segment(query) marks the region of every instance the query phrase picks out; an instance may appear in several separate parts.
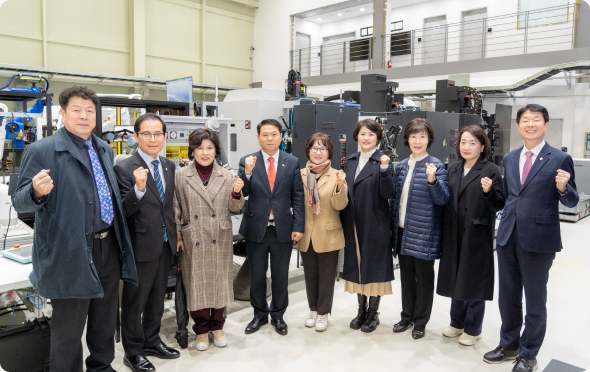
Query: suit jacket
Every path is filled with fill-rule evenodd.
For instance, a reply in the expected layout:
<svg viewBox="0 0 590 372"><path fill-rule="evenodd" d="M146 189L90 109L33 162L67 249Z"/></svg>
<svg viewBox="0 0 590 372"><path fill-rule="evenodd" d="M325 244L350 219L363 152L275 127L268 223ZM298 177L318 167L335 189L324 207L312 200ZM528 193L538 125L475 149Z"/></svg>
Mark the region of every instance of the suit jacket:
<svg viewBox="0 0 590 372"><path fill-rule="evenodd" d="M232 222L230 212L238 212L244 206L244 197L237 204L231 197L234 178L229 170L223 168L215 162L207 188L204 186L194 163L176 173L176 187L174 205L178 234L182 235L185 248L181 262L188 309L194 311L206 308L222 308L233 302L233 241Z"/></svg>
<svg viewBox="0 0 590 372"><path fill-rule="evenodd" d="M450 166L448 171L449 189L449 200L445 207L443 220L442 243L438 277L437 294L444 296L467 301L484 300L492 300L494 288L494 249L493 244L495 229L496 213L504 207L505 200L503 190L502 178L498 167L492 162L478 160L465 177L461 180L464 170L464 161L457 161ZM481 181L485 177L492 179L492 186L488 194L483 193Z"/></svg>
<svg viewBox="0 0 590 372"><path fill-rule="evenodd" d="M30 280L41 296L52 299L89 298L102 298L104 294L92 257L94 238L94 219L95 179L81 158L79 150L63 127L53 135L31 144L25 149L21 163L21 176L12 199L15 210L20 213L35 213L35 224L32 259L33 271L30 276ZM124 215L118 186L113 169L113 151L106 142L91 134L97 155L100 159L113 196L112 200L115 216L113 223L120 241L122 261L121 266L121 279L137 285L137 275L133 251ZM38 204L32 199L32 179L43 169L49 169L54 186L47 199Z"/></svg>
<svg viewBox="0 0 590 372"><path fill-rule="evenodd" d="M520 180L519 159L522 148L517 149L505 155L503 161L505 171L504 178L504 193L507 199L497 234L497 245L502 246L506 245L513 231L515 226L519 244L523 250L532 252L551 253L559 252L562 248L559 222L558 201L571 208L577 205L579 198L576 188L573 162L571 156L547 144L542 149L534 163L523 185ZM571 177L567 185L567 193L563 196L557 191L555 178L559 169L569 172Z"/></svg>
<svg viewBox="0 0 590 372"><path fill-rule="evenodd" d="M314 217L312 207L308 205L308 193L307 182L308 168L302 168L301 175L305 192L305 232L298 244L299 251L307 252L311 240L315 252L320 253L328 252L342 249L345 244L344 234L340 218L340 211L345 208L348 203L348 188L345 180L341 190L337 193L337 183L336 170L330 167L317 181L317 185L320 196L321 215Z"/></svg>
<svg viewBox="0 0 590 372"><path fill-rule="evenodd" d="M279 160L276 166L276 177L272 193L271 191L262 153L261 151L240 158L238 175L244 180L243 195L250 198L244 211L239 233L247 239L254 242L261 242L264 238L267 228L269 216L272 208L275 221L277 237L282 242L290 241L292 232L305 232L305 214L303 185L301 177L298 158L283 152L279 152ZM245 173L245 159L249 156L257 156L257 161L249 181Z"/></svg>
<svg viewBox="0 0 590 372"><path fill-rule="evenodd" d="M132 156L117 164L114 168L117 178L135 256L136 262L147 262L157 259L160 255L164 240L165 228L172 253L176 253L177 243L176 226L173 203L174 197L174 182L175 164L163 157L159 157L164 174L160 176L165 178L165 194L164 201L161 200L153 175L149 173L147 180L146 192L141 200L137 198L134 188L136 182L133 172L140 167L149 170L148 166L137 151Z"/></svg>

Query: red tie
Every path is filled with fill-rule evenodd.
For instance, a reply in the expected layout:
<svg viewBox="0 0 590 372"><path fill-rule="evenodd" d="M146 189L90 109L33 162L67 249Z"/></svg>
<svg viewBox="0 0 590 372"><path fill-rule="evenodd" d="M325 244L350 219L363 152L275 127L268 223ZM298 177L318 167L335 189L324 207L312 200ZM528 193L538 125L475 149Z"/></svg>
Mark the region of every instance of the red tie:
<svg viewBox="0 0 590 372"><path fill-rule="evenodd" d="M270 164L269 165L267 173L268 178L271 192L273 191L276 175L276 170L274 164L274 160L273 156L268 158ZM271 210L271 214L273 214L272 209Z"/></svg>
<svg viewBox="0 0 590 372"><path fill-rule="evenodd" d="M532 167L532 157L534 153L528 150L525 154L527 158L524 165L522 175L522 179L521 183L523 186L529 173Z"/></svg>

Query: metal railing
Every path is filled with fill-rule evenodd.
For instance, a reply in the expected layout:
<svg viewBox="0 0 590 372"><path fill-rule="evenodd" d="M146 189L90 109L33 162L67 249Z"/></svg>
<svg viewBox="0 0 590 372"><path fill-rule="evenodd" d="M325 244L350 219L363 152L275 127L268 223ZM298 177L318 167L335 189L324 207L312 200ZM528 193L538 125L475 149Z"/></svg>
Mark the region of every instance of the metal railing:
<svg viewBox="0 0 590 372"><path fill-rule="evenodd" d="M420 65L515 55L572 49L575 47L575 38L577 11L578 3L554 7L474 20L458 23L383 35L384 43L383 55L385 66L398 67Z"/></svg>
<svg viewBox="0 0 590 372"><path fill-rule="evenodd" d="M577 3L568 5L516 13L408 31L404 31L383 35L383 46L382 55L384 66L399 67L525 54L572 49L575 47L577 12ZM291 68L299 71L302 77L316 76L359 71L372 70L373 37L359 39L290 51Z"/></svg>
<svg viewBox="0 0 590 372"><path fill-rule="evenodd" d="M291 68L299 71L302 77L316 76L357 71L365 71L371 69L373 42L372 44L372 37L354 40L302 49L291 50Z"/></svg>

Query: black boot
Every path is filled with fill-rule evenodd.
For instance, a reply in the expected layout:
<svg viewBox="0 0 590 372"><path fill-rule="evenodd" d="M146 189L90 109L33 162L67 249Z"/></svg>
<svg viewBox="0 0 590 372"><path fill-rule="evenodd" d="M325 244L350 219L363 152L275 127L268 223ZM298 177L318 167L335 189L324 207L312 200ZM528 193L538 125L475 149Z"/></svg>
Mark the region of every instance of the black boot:
<svg viewBox="0 0 590 372"><path fill-rule="evenodd" d="M350 324L350 328L357 330L361 328L365 321L367 316L367 299L366 295L358 294L358 300L359 308L357 316L352 320Z"/></svg>
<svg viewBox="0 0 590 372"><path fill-rule="evenodd" d="M377 327L380 323L379 318L379 312L378 312L381 296L372 297L372 295L369 299L369 307L367 316L365 321L361 329L362 332L369 333L375 331Z"/></svg>

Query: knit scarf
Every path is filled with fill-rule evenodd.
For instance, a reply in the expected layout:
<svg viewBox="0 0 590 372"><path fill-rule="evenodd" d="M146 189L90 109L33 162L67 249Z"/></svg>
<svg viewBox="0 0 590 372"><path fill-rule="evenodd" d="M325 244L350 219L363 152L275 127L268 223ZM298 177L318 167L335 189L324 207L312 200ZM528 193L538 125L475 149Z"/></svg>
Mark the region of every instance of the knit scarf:
<svg viewBox="0 0 590 372"><path fill-rule="evenodd" d="M308 205L312 207L313 215L317 217L321 214L321 210L320 201L319 191L317 187L317 181L326 171L330 169L331 161L327 160L326 162L319 164L315 164L308 160L306 167L308 171L307 177L308 199Z"/></svg>

